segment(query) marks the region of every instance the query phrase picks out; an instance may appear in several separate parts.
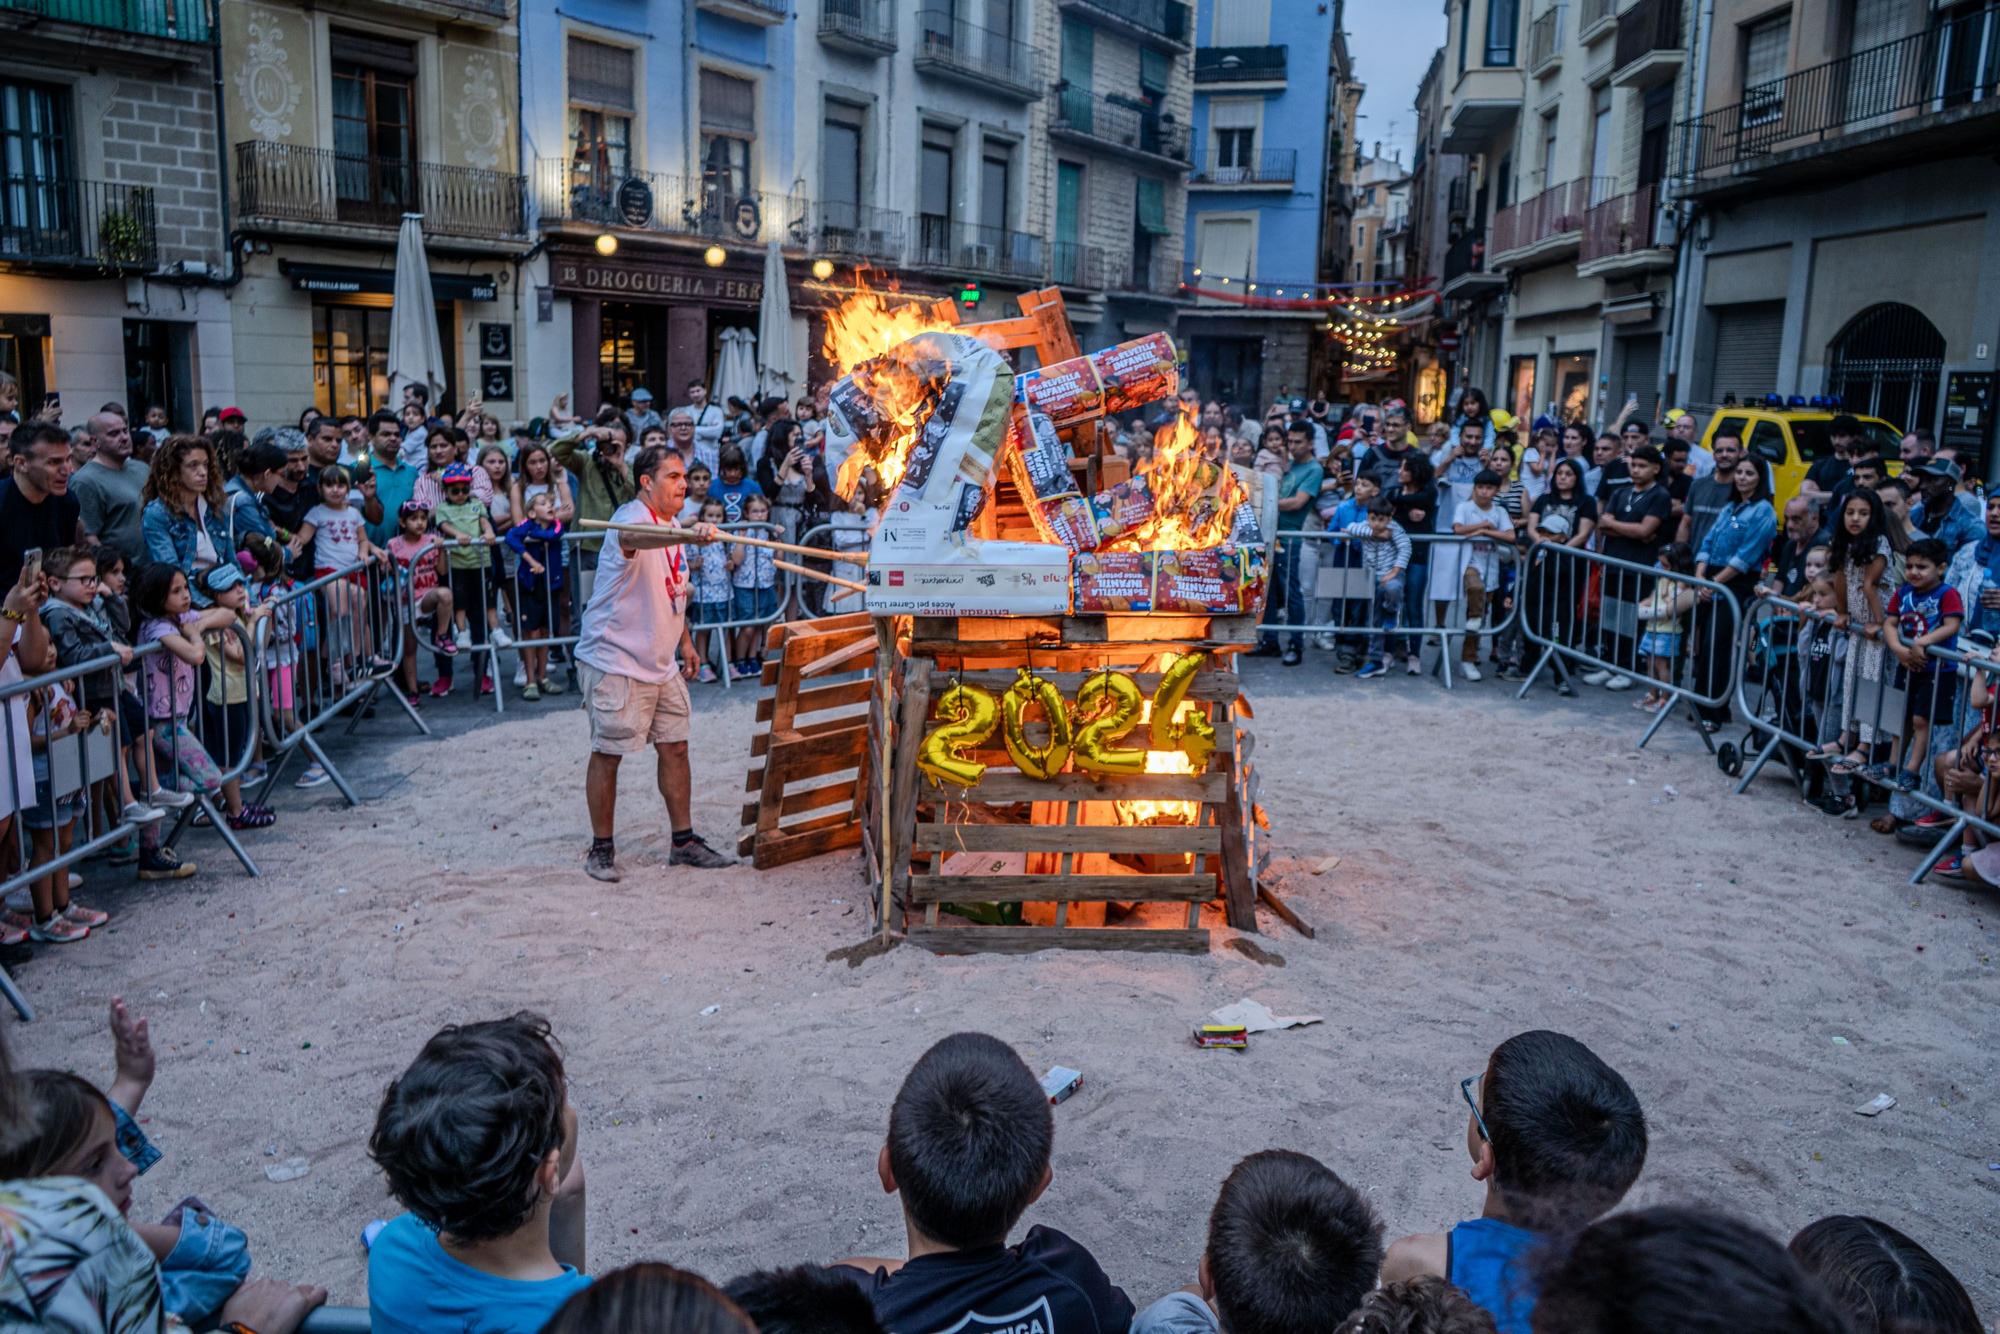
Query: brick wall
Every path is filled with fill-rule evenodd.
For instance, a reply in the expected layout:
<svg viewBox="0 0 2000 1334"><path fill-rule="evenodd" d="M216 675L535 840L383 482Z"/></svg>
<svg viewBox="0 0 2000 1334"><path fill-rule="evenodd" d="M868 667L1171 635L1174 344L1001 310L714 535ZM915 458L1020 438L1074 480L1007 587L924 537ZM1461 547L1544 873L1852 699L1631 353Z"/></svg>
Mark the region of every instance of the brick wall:
<svg viewBox="0 0 2000 1334"><path fill-rule="evenodd" d="M120 78L109 87L101 127L104 175L109 182L148 187L154 191L161 264L183 259L201 259L219 267L223 257L213 90L188 75L173 83Z"/></svg>

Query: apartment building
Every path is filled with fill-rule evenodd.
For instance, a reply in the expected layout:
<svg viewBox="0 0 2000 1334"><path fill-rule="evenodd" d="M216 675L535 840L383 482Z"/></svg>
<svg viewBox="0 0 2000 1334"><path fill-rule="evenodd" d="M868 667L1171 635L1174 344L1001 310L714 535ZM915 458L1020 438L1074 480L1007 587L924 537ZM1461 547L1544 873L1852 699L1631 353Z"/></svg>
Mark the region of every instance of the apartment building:
<svg viewBox="0 0 2000 1334"><path fill-rule="evenodd" d="M60 395L64 422L80 423L105 402L121 402L137 413L161 404L176 427L193 428L202 406L235 393L227 302L215 285L226 251L216 155L217 126L209 10L202 3L146 0L110 5L93 0L0 0L0 26L14 52L0 81L0 131L6 147L0 193L0 369L18 381L24 413L36 412L49 394Z"/></svg>
<svg viewBox="0 0 2000 1334"><path fill-rule="evenodd" d="M1196 304L1180 317L1193 383L1206 395L1247 407L1283 396L1332 393L1338 362L1324 336L1319 283L1345 281L1349 260L1354 148L1353 127L1362 87L1353 77L1342 31L1342 4L1311 0L1202 0L1198 7L1194 105L1195 157L1189 184L1184 235L1192 252L1187 277Z"/></svg>
<svg viewBox="0 0 2000 1334"><path fill-rule="evenodd" d="M518 409L514 367L520 283L512 261L527 245L524 183L517 160L519 137L516 29L506 0L343 0L311 4L269 0L222 0L219 11L230 200L245 252L241 281L230 293L240 403L255 424L293 423L307 405L333 413L364 413L388 402L388 340L398 227L406 212L423 215L448 402L482 397L503 417Z"/></svg>
<svg viewBox="0 0 2000 1334"><path fill-rule="evenodd" d="M1442 47L1434 55L1418 87L1414 105L1416 129L1410 172L1408 238L1405 244L1405 262L1408 281L1435 288L1448 251L1466 225L1469 197L1464 158L1442 152L1439 146L1442 122L1444 53ZM1425 320L1405 336L1399 361L1404 396L1417 423L1427 424L1442 414L1458 357L1458 330L1451 321L1434 317Z"/></svg>
<svg viewBox="0 0 2000 1334"><path fill-rule="evenodd" d="M1404 275L1405 254L1408 244L1410 174L1400 161L1400 155L1384 157L1377 143L1374 154L1360 164L1354 184L1353 244L1350 279L1360 294L1375 295L1387 290L1384 285L1400 281Z"/></svg>
<svg viewBox="0 0 2000 1334"><path fill-rule="evenodd" d="M2000 139L2000 9L1989 3L1927 3L1923 0L1793 0L1717 0L1689 115L1678 128L1677 188L1690 218L1673 368L1681 397L1703 404L1767 394L1839 395L1848 407L1909 427L1925 426L1980 455L1988 478L1994 477L1992 418L1996 348L2000 348L2000 171L1992 151Z"/></svg>

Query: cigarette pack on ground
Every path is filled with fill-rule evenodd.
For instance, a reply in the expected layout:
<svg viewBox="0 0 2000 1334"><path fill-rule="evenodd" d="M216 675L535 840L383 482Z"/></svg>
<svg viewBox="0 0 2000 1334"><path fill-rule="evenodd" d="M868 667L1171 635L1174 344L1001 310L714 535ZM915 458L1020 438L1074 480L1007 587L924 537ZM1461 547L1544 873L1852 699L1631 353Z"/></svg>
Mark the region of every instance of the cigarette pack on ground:
<svg viewBox="0 0 2000 1334"><path fill-rule="evenodd" d="M1107 542L1145 523L1154 514L1154 501L1143 473L1098 493L1091 500L1091 508L1096 525L1099 544Z"/></svg>
<svg viewBox="0 0 2000 1334"><path fill-rule="evenodd" d="M1235 548L1179 551L1165 550L1155 553L1153 611L1183 613L1239 613L1250 608L1245 604L1243 582L1244 558Z"/></svg>
<svg viewBox="0 0 2000 1334"><path fill-rule="evenodd" d="M1192 1037L1195 1046L1205 1049L1247 1050L1247 1029L1240 1025L1205 1024L1194 1027Z"/></svg>
<svg viewBox="0 0 2000 1334"><path fill-rule="evenodd" d="M1081 1072L1067 1067L1053 1066L1041 1078L1041 1086L1051 1105L1060 1104L1074 1094L1083 1082Z"/></svg>
<svg viewBox="0 0 2000 1334"><path fill-rule="evenodd" d="M1080 552L1073 556L1071 581L1072 611L1076 614L1091 614L1152 611L1155 552Z"/></svg>

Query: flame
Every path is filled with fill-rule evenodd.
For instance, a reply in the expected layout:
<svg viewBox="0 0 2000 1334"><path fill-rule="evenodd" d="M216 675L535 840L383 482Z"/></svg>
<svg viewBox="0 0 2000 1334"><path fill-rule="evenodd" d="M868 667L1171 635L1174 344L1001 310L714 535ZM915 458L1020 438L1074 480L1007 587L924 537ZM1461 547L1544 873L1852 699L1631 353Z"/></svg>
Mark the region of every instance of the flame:
<svg viewBox="0 0 2000 1334"><path fill-rule="evenodd" d="M844 378L850 376L883 419L882 429L870 432L843 462L834 483L841 497L851 499L871 469L886 494L901 481L911 452L943 386L931 362L906 344L923 333L951 331L956 326L947 318L940 318L932 301L904 299L897 305L893 294L863 285L827 316L823 353Z"/></svg>
<svg viewBox="0 0 2000 1334"><path fill-rule="evenodd" d="M1134 825L1156 823L1193 825L1199 818L1199 803L1191 801L1122 800L1116 804L1120 823ZM1180 750L1162 751L1149 749L1146 754L1145 771L1150 774L1194 774L1190 758ZM1145 737L1149 731L1153 705L1150 699L1144 702L1140 721L1131 734L1136 738ZM1162 671L1172 658L1172 654L1162 653L1147 665L1147 671ZM1195 702L1184 700L1175 710L1174 721L1179 722L1198 706Z"/></svg>
<svg viewBox="0 0 2000 1334"><path fill-rule="evenodd" d="M1151 460L1138 470L1145 477L1154 505L1149 519L1106 543L1106 550L1189 550L1221 547L1228 543L1235 509L1248 500L1248 492L1223 460L1211 460L1204 454L1200 433L1189 416L1178 415L1171 429L1155 435Z"/></svg>

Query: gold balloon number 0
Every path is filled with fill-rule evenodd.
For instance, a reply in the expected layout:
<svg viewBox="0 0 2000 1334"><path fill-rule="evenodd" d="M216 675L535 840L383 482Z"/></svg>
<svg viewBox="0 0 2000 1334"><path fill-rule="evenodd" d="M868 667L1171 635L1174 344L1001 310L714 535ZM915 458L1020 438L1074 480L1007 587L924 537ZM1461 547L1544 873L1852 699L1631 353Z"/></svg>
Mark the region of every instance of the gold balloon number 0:
<svg viewBox="0 0 2000 1334"><path fill-rule="evenodd" d="M956 684L940 695L935 714L941 724L922 740L917 765L936 785L968 788L978 783L987 766L969 755L1000 727L1007 753L1022 773L1042 781L1053 777L1074 757L1077 770L1109 776L1145 773L1147 750L1117 745L1139 725L1145 701L1135 680L1125 672L1092 674L1078 690L1073 712L1053 683L1024 667L1000 700L980 687ZM1194 653L1172 659L1153 698L1148 735L1151 750L1183 752L1195 774L1204 772L1216 745L1216 730L1200 708L1191 708L1178 717L1206 654ZM1031 710L1039 709L1050 735L1040 746L1030 742L1025 730Z"/></svg>

